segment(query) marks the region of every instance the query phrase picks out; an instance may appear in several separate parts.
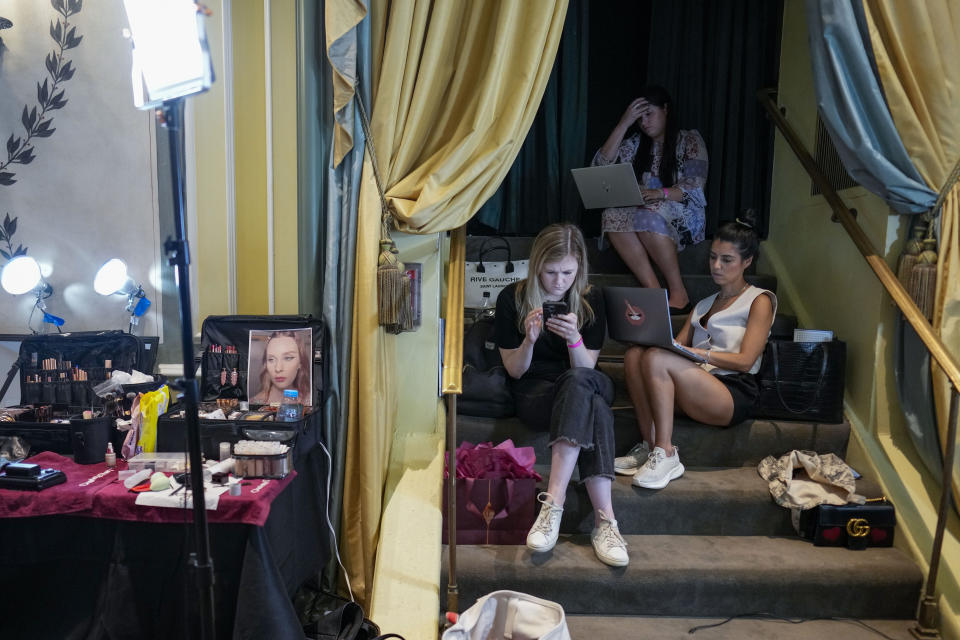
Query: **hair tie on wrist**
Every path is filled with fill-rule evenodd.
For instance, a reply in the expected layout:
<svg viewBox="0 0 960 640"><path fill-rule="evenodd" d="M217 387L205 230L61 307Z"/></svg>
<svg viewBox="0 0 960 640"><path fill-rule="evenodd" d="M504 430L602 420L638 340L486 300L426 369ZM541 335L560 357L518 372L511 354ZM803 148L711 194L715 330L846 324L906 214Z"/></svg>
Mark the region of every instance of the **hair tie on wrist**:
<svg viewBox="0 0 960 640"><path fill-rule="evenodd" d="M667 188L663 188L664 201L668 199L668 190Z"/></svg>
<svg viewBox="0 0 960 640"><path fill-rule="evenodd" d="M573 349L578 347L582 345L583 344L583 340L582 336L581 336L576 343L571 344L567 344L568 349Z"/></svg>

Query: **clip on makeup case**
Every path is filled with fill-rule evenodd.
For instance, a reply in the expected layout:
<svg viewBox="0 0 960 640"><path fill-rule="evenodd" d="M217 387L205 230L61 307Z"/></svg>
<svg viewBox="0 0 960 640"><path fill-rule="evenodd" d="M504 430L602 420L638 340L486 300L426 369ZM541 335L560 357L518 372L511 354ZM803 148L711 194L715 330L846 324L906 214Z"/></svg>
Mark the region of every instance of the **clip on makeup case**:
<svg viewBox="0 0 960 640"><path fill-rule="evenodd" d="M130 406L125 396L132 391L148 391L164 382L159 379L154 383L124 386L116 401L108 402L94 393L93 388L108 379L113 371L138 371L151 375L155 363L158 338L137 336L116 330L29 336L21 342L16 366L19 370L21 405L0 410L0 440L16 436L28 447L28 456L44 450L73 455L76 463L89 464L103 462L108 440L118 447L123 436L114 426L114 421Z"/></svg>
<svg viewBox="0 0 960 640"><path fill-rule="evenodd" d="M324 334L322 321L310 315L281 315L267 316L236 315L232 316L209 316L204 320L201 330L201 364L198 382L200 386L201 414L221 407L226 419L200 418L201 444L204 455L209 459L218 459L220 443L228 442L232 445L241 440L273 440L285 443L293 448L293 465L312 450L321 436L321 414L319 410L324 386L322 361ZM299 420L292 422L278 422L268 403L248 400L248 387L258 389L261 385L261 373L266 367L266 346L273 336L296 336L300 348L299 359L306 358L312 361L309 390L312 397L312 405L302 396L303 414ZM178 403L159 419L157 431L157 451L174 452L186 450L186 428L182 403ZM250 387L250 347L254 349L254 381ZM310 344L307 350L306 330L310 330ZM249 407L242 410L240 402L247 402Z"/></svg>

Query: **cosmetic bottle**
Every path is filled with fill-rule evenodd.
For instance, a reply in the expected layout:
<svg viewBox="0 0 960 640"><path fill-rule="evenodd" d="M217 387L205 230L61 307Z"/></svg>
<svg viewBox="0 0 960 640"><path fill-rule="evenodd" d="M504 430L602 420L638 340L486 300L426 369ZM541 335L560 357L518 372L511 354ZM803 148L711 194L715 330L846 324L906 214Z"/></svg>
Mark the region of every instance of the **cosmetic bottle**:
<svg viewBox="0 0 960 640"><path fill-rule="evenodd" d="M106 451L105 456L105 463L108 468L112 468L116 466L116 455L114 451L112 442L108 442Z"/></svg>

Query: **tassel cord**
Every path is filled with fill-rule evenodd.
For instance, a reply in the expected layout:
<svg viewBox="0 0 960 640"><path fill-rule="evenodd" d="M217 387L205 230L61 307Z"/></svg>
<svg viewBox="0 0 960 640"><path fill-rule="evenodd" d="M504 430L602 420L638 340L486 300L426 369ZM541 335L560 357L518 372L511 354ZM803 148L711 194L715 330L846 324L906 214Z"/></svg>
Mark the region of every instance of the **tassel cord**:
<svg viewBox="0 0 960 640"><path fill-rule="evenodd" d="M361 123L366 139L366 144L369 145L370 151L371 163L381 203L381 241L390 240L389 231L390 210L385 194L382 177L380 172L368 116L359 92L354 92L361 118Z"/></svg>
<svg viewBox="0 0 960 640"><path fill-rule="evenodd" d="M939 215L946 197L953 189L960 177L960 159L958 159L939 194L937 199L933 207L930 211L930 219L935 220ZM933 225L929 226L932 230Z"/></svg>
<svg viewBox="0 0 960 640"><path fill-rule="evenodd" d="M378 322L388 331L395 334L413 329L413 315L411 307L411 283L403 264L399 259L399 253L394 242L390 236L390 223L392 219L388 202L386 198L368 117L359 92L354 92L360 114L362 127L369 147L371 162L381 204L381 213L380 254L378 260L377 282L378 288Z"/></svg>

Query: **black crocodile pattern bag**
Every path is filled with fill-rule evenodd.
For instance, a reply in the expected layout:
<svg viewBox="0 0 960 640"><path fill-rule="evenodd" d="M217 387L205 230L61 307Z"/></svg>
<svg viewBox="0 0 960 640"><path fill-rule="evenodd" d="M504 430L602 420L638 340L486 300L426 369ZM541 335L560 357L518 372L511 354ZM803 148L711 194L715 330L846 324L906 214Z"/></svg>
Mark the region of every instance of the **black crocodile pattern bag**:
<svg viewBox="0 0 960 640"><path fill-rule="evenodd" d="M839 423L843 421L844 378L846 355L846 345L843 341L835 340L827 342L801 342L770 340L767 345L757 377L760 393L753 415L757 418L788 420L819 423Z"/></svg>

